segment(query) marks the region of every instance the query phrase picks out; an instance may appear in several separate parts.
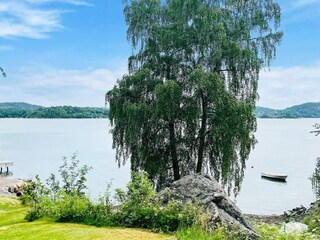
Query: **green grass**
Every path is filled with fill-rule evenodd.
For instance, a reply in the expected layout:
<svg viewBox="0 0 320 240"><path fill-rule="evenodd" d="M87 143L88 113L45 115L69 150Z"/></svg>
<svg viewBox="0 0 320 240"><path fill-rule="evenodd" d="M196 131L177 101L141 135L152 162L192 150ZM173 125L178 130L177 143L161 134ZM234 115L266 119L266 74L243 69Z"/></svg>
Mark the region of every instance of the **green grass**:
<svg viewBox="0 0 320 240"><path fill-rule="evenodd" d="M176 234L177 240L218 240L233 239L230 235L229 239L226 232L223 228L216 229L218 230L209 233L205 231L199 227L192 227L190 228L183 228L178 230ZM233 238L236 239L238 238Z"/></svg>
<svg viewBox="0 0 320 240"><path fill-rule="evenodd" d="M6 197L0 197L0 236L1 240L57 240L94 240L103 239L124 240L129 239L133 240L166 239L176 239L169 235L157 234L147 231L138 229L118 228L101 228L83 225L81 224L59 223L41 220L42 221L27 222L24 218L28 208L21 205L17 199Z"/></svg>
<svg viewBox="0 0 320 240"><path fill-rule="evenodd" d="M266 224L259 224L261 225L256 225L256 229L258 233L261 236L261 240L315 240L319 239L319 236L314 235L309 232L305 232L301 233L297 232L289 233L285 233L281 231L279 226L274 226Z"/></svg>

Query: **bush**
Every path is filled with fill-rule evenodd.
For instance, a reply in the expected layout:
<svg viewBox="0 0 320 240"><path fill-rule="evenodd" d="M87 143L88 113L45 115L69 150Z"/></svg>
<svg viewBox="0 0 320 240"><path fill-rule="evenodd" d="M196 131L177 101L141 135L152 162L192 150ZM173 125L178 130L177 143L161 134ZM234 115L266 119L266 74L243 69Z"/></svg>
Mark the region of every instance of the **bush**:
<svg viewBox="0 0 320 240"><path fill-rule="evenodd" d="M119 223L124 226L131 227L140 227L165 232L172 232L178 229L179 226L191 226L200 213L200 207L194 206L190 203L182 203L182 202L173 200L166 204L161 204L159 199L156 196L156 192L152 189L152 185L148 179L147 174L142 172L132 174L132 180L128 185L128 189L127 193L117 190L116 199L121 201L122 204L117 215Z"/></svg>
<svg viewBox="0 0 320 240"><path fill-rule="evenodd" d="M256 226L256 229L258 233L261 237L261 240L314 240L318 239L318 238L310 233L307 232L303 233L294 232L292 233L286 233L282 232L278 226L272 226L265 224L260 225Z"/></svg>
<svg viewBox="0 0 320 240"><path fill-rule="evenodd" d="M37 176L36 181L25 187L23 191L22 203L31 206L25 219L32 221L40 218L44 218L60 222L68 222L83 223L98 226L120 226L146 228L164 232L172 232L177 230L179 226L189 227L194 223L200 214L201 210L199 206L194 206L190 203L183 203L179 201L170 201L165 204L160 203L160 199L156 198L156 192L154 191L146 173L142 172L132 174L132 180L127 187L127 192L117 189L115 199L121 206L113 206L110 195L110 183L108 186L106 195L95 204L85 195L83 191L86 187L86 175L89 169L88 167L78 168L78 161L75 154L71 159L71 164L69 165L65 157L64 162L59 171L61 175L63 185L61 186L52 173L45 186Z"/></svg>
<svg viewBox="0 0 320 240"><path fill-rule="evenodd" d="M308 216L304 219L305 224L307 224L309 228L309 231L320 236L320 200L318 200L315 204L315 210Z"/></svg>
<svg viewBox="0 0 320 240"><path fill-rule="evenodd" d="M239 240L243 239L243 240L248 238L244 235L242 235L235 231L233 231L228 228L222 226L218 227L215 231L207 232L203 227L199 226L194 226L190 228L181 228L177 231L176 236L178 240L216 240L235 239ZM256 226L257 233L261 236L260 240L313 240L320 239L315 236L309 233L284 233L280 231L279 227L275 226L271 226L266 224Z"/></svg>
<svg viewBox="0 0 320 240"><path fill-rule="evenodd" d="M67 158L63 156L63 164L60 166L59 171L62 182L61 186L55 175L53 173L47 180L47 184L43 183L37 175L34 181L23 187L22 191L23 193L21 198L22 204L31 206L26 216L27 221L32 221L42 217L44 217L58 221L78 222L82 222L87 215L88 211L92 204L89 199L85 196L84 189L86 189L86 176L91 167L86 166L78 167L79 161L77 157L77 152L71 158L69 163Z"/></svg>
<svg viewBox="0 0 320 240"><path fill-rule="evenodd" d="M36 205L41 202L43 198L44 198L48 195L48 191L49 191L41 181L38 175L36 175L35 180L28 184L23 186L22 190L23 194L21 195L20 199L23 205Z"/></svg>

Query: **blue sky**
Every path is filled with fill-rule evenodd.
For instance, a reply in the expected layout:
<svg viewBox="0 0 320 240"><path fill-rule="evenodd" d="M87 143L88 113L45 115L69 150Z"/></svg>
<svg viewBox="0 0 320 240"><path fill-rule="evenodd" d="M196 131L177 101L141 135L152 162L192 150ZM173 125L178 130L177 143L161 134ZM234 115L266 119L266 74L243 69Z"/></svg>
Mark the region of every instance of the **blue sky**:
<svg viewBox="0 0 320 240"><path fill-rule="evenodd" d="M67 105L84 106L104 106L104 95L127 70L127 59L132 50L126 38L126 27L123 14L123 5L121 0L0 0L0 65L6 70L8 77L0 79L0 102L13 101L22 101L47 106ZM277 0L282 9L282 21L281 28L284 32L284 37L277 54L277 58L272 64L270 70L263 70L260 77L259 88L260 99L257 105L276 108L281 108L305 102L320 102L320 0Z"/></svg>

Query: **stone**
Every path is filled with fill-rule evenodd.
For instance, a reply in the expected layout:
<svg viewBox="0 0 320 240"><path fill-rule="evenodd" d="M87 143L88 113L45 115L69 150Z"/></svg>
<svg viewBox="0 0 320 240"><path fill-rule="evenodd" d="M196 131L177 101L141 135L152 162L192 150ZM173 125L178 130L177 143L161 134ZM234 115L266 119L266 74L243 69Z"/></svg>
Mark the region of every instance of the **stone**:
<svg viewBox="0 0 320 240"><path fill-rule="evenodd" d="M229 198L221 186L217 181L206 176L198 175L190 175L181 178L181 179L172 183L170 187L160 192L158 196L166 202L172 199L182 200L184 202L196 202L202 206L204 211L210 214L208 223L210 230L214 229L219 224L223 224L236 229L249 236L247 239L256 239L259 237L250 223L246 220L238 207Z"/></svg>
<svg viewBox="0 0 320 240"><path fill-rule="evenodd" d="M286 233L299 232L304 232L308 230L308 226L305 224L298 222L291 222L283 224L280 230L281 231Z"/></svg>

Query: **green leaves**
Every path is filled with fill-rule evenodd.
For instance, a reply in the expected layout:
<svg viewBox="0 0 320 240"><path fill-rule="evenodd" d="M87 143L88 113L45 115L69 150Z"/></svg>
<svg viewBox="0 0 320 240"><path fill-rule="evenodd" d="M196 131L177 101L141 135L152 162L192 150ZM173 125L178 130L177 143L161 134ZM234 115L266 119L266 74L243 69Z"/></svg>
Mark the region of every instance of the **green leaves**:
<svg viewBox="0 0 320 240"><path fill-rule="evenodd" d="M117 151L116 159L120 165L130 159L132 170L146 170L158 189L179 176L196 172L210 174L223 183L239 189L248 155L255 142L253 134L256 128L255 118L252 113L257 97L257 89L260 69L269 66L276 53L276 47L281 41L282 33L278 31L280 20L280 7L271 0L254 1L222 0L213 1L199 0L133 0L125 2L124 12L128 28L128 38L134 49L133 55L129 58L129 75L122 78L114 89L107 93L106 99L110 104L110 115L114 144Z"/></svg>
<svg viewBox="0 0 320 240"><path fill-rule="evenodd" d="M157 86L155 90L156 102L156 110L157 114L165 120L169 122L174 122L179 115L180 110L180 106L182 95L182 90L179 86L175 81L170 80L165 82L163 83L165 84L157 85Z"/></svg>

